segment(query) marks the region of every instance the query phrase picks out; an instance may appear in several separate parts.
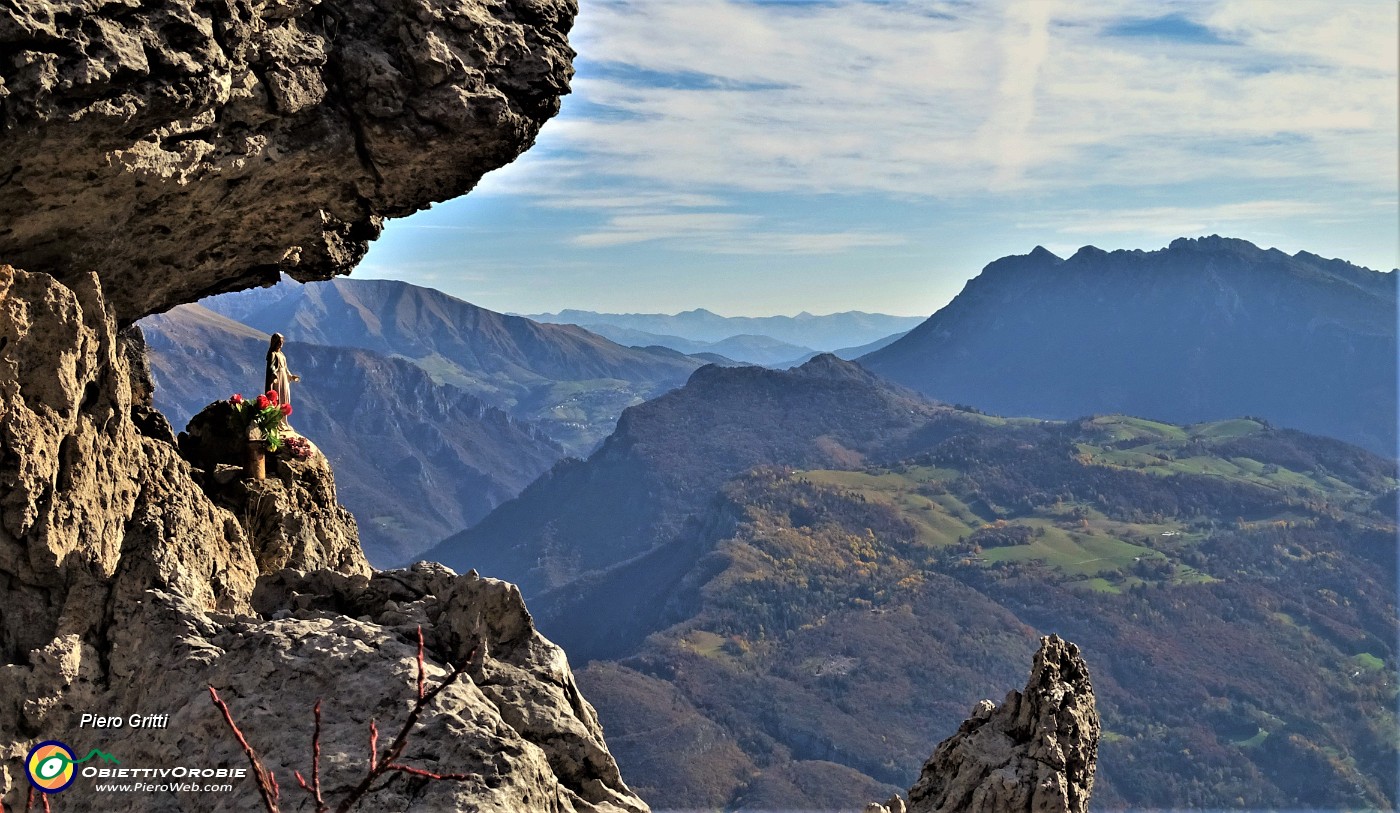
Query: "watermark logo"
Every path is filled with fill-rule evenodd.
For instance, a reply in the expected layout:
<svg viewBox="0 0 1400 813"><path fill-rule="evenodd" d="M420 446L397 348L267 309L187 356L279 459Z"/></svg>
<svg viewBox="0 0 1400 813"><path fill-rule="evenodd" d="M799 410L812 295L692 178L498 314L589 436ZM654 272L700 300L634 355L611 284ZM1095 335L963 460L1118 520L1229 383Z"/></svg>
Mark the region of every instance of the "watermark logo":
<svg viewBox="0 0 1400 813"><path fill-rule="evenodd" d="M30 750L26 760L26 766L29 779L33 786L44 793L58 793L68 788L76 777L75 766L96 757L106 762L121 764L110 755L95 748L80 760L76 758L73 751L63 742L54 740L39 743Z"/></svg>
<svg viewBox="0 0 1400 813"><path fill-rule="evenodd" d="M27 771L31 784L40 791L47 793L57 793L67 788L74 781L76 774L74 767L75 756L66 744L59 741L47 741L38 744L31 749L26 760Z"/></svg>

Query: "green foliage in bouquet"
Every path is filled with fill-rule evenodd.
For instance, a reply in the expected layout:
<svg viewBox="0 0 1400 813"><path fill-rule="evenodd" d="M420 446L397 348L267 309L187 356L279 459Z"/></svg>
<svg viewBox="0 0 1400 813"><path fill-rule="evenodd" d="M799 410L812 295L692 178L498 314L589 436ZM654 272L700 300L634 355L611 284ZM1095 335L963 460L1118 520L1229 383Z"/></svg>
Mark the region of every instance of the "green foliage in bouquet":
<svg viewBox="0 0 1400 813"><path fill-rule="evenodd" d="M285 425L285 420L292 412L291 404L279 404L279 395L274 389L269 391L250 402L237 393L228 400L234 409L232 421L234 430L246 434L250 427L256 427L261 431L270 452L276 453L283 444L281 433Z"/></svg>

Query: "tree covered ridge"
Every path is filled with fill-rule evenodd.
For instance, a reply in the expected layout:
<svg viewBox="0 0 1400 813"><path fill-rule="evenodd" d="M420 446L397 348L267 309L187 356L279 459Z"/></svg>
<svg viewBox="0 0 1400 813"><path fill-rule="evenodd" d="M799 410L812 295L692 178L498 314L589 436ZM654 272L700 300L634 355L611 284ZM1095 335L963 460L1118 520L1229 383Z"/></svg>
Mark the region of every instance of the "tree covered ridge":
<svg viewBox="0 0 1400 813"><path fill-rule="evenodd" d="M882 787L907 785L930 747L929 732L951 732L972 702L1014 684L1016 666L1034 647L1034 634L1054 631L1081 644L1092 666L1106 726L1096 807L1387 807L1395 801L1395 517L1378 497L1395 488L1395 464L1358 449L1245 419L1183 428L1113 415L1060 424L981 417L921 452L887 464L835 469L764 466L729 480L706 512L728 521L692 524L713 529L675 593L694 597L679 615L677 598L647 641L628 655L590 665L582 677L634 786L691 805L760 806L780 792L811 807L856 804ZM664 729L685 768L671 768L639 755L657 743L632 735L650 726ZM665 706L646 699L664 683Z"/></svg>

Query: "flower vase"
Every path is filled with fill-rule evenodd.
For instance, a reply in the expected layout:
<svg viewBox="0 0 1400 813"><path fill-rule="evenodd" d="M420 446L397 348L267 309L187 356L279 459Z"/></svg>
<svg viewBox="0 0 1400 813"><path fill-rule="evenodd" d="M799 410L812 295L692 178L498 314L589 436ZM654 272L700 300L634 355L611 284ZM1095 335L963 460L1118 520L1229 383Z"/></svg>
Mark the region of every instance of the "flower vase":
<svg viewBox="0 0 1400 813"><path fill-rule="evenodd" d="M265 479L266 473L265 465L266 449L265 441L260 440L249 440L246 447L245 478L260 481Z"/></svg>

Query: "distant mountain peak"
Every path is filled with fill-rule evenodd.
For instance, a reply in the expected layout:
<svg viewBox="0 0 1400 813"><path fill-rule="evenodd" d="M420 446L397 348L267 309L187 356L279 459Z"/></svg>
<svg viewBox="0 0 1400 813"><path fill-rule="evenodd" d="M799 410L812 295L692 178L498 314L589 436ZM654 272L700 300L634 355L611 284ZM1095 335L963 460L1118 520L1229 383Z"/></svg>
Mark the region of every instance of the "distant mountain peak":
<svg viewBox="0 0 1400 813"><path fill-rule="evenodd" d="M853 362L844 360L831 353L822 353L815 356L800 366L793 369L795 373L808 378L820 378L828 380L845 380L875 382L879 380L864 368Z"/></svg>
<svg viewBox="0 0 1400 813"><path fill-rule="evenodd" d="M1078 249L1070 259L1072 261L1082 261L1096 258L1109 256L1109 252L1092 245L1086 245Z"/></svg>
<svg viewBox="0 0 1400 813"><path fill-rule="evenodd" d="M1042 260L1062 261L1062 258L1040 245L1036 245L1027 256L1031 258Z"/></svg>
<svg viewBox="0 0 1400 813"><path fill-rule="evenodd" d="M1214 251L1231 250L1251 253L1264 251L1259 246L1245 239L1225 237L1216 234L1194 238L1184 237L1174 239L1168 246L1168 250L1181 251Z"/></svg>
<svg viewBox="0 0 1400 813"><path fill-rule="evenodd" d="M859 359L873 373L948 402L970 404L994 413L1058 419L1099 412L1119 412L1189 423L1255 414L1292 428L1328 434L1392 455L1395 441L1395 333L1397 297L1395 276L1301 251L1291 255L1241 239L1211 235L1179 238L1155 250L1106 250L1086 245L1062 262L1039 250L994 260L950 303L904 337Z"/></svg>

